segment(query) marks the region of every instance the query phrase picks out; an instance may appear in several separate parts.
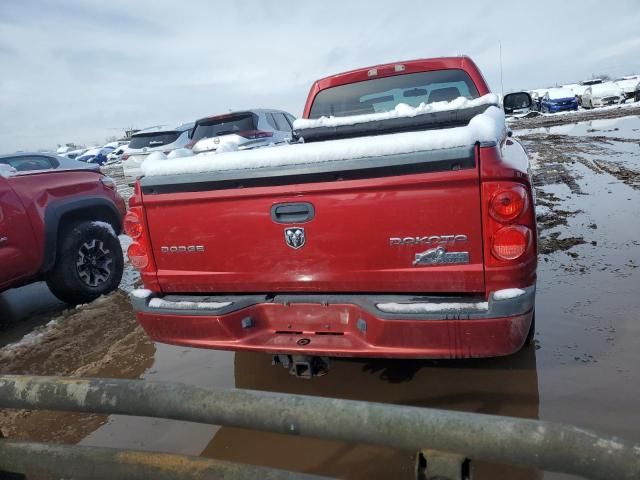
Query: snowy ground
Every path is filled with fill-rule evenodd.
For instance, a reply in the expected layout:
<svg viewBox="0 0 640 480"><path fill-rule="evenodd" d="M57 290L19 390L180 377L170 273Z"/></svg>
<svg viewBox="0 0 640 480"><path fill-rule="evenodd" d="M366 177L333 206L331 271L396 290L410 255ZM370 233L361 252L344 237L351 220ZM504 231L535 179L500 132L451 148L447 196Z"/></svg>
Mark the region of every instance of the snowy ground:
<svg viewBox="0 0 640 480"><path fill-rule="evenodd" d="M508 358L446 362L365 360L332 360L330 375L310 381L295 380L283 368L271 367L268 355L211 351L154 344L138 327L123 290L82 307L66 309L41 321L42 327L10 347L0 348L0 371L6 373L63 374L177 381L205 386L236 387L470 411L558 421L615 434L640 442L640 424L636 421L640 384L637 380L637 339L640 335L639 301L640 266L640 106L548 116L511 122L511 127L530 153L536 192L540 244L536 345ZM386 449L161 420L62 413L1 411L0 429L12 438L179 452L347 478L413 478L413 454ZM473 464L475 480L509 478L530 480L568 478L477 463ZM127 265L121 288L127 292L137 285L138 275ZM110 170L127 199L132 189L124 184L116 166ZM124 249L130 239L120 236ZM19 326L8 325L6 333Z"/></svg>

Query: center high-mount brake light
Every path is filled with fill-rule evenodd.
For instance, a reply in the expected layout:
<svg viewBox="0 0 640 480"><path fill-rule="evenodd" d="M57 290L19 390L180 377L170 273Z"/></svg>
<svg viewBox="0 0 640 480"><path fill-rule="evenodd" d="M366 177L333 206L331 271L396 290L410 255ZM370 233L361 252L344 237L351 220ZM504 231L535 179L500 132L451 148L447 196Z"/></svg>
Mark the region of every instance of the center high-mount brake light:
<svg viewBox="0 0 640 480"><path fill-rule="evenodd" d="M508 189L500 190L492 196L489 208L489 214L497 221L503 223L510 222L518 218L525 208L527 196L526 191L521 185L514 185Z"/></svg>
<svg viewBox="0 0 640 480"><path fill-rule="evenodd" d="M124 227L125 233L134 239L138 239L142 234L142 224L138 215L131 211L130 211L125 215L124 222Z"/></svg>

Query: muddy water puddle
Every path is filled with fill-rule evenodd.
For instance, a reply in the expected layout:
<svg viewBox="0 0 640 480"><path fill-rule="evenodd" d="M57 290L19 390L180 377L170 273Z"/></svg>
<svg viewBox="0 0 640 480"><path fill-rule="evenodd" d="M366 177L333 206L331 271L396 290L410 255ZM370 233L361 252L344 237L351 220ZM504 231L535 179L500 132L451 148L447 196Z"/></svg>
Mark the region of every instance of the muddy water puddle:
<svg viewBox="0 0 640 480"><path fill-rule="evenodd" d="M516 132L533 156L541 250L536 311L536 344L508 358L465 361L415 361L333 360L329 375L308 381L291 377L283 368L271 366L269 355L210 351L154 344L138 329L125 296L120 292L83 308L65 311L52 331L34 348L0 350L3 372L103 376L182 382L208 387L233 387L430 407L558 421L622 436L640 443L640 378L638 374L640 325L640 192L632 178L625 178L617 168L621 164L633 172L640 171L640 162L631 142L558 133ZM4 412L0 418L0 427L12 437L192 454L353 479L390 478L413 479L414 453L374 447L157 419L93 416L46 412ZM474 479L564 479L570 477L474 462ZM617 128L608 123L600 129Z"/></svg>

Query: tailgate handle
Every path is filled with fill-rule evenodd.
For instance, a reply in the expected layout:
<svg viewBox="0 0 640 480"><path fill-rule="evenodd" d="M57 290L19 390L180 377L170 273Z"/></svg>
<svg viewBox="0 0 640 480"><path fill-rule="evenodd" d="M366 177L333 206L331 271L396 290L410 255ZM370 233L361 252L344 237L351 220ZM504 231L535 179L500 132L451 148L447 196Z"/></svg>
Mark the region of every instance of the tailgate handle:
<svg viewBox="0 0 640 480"><path fill-rule="evenodd" d="M313 205L307 202L301 202L299 203L286 203L276 204L271 207L271 217L274 222L279 223L302 223L310 221L314 218L315 212Z"/></svg>

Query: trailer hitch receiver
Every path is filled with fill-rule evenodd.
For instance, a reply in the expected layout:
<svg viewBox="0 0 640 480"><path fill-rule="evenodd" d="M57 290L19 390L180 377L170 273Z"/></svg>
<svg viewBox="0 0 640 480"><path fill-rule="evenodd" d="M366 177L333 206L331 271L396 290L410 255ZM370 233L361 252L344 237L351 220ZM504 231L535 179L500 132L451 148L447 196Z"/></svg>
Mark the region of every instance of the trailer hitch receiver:
<svg viewBox="0 0 640 480"><path fill-rule="evenodd" d="M326 375L328 373L329 365L329 361L328 357L324 357L297 355L289 355L280 354L272 356L272 365L282 365L283 367L288 369L291 374L299 378L310 379L314 377Z"/></svg>

